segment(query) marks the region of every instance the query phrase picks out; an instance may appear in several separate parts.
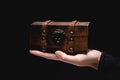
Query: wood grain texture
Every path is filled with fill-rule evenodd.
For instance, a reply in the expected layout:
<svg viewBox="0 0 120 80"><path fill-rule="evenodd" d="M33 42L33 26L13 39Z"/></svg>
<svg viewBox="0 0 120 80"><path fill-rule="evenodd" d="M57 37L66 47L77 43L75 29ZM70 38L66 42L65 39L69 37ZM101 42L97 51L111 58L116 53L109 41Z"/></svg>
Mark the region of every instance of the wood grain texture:
<svg viewBox="0 0 120 80"><path fill-rule="evenodd" d="M30 27L30 49L32 49L48 52L53 53L57 50L60 50L72 55L74 54L81 53L86 53L86 52L88 49L88 29L90 22L82 22L76 21L74 24L73 21L69 22L58 22L52 21L47 24L43 26L43 23L44 25L46 21L36 21L32 23ZM43 46L41 45L45 45L43 51ZM43 27L45 28L43 31ZM44 39L44 44L43 42ZM56 32L58 33L55 33Z"/></svg>

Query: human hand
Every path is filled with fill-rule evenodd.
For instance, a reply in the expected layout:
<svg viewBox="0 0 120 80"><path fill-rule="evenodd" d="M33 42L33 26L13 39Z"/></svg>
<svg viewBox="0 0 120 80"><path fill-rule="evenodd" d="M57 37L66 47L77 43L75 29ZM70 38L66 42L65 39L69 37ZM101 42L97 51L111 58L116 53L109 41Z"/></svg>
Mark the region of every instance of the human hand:
<svg viewBox="0 0 120 80"><path fill-rule="evenodd" d="M89 51L85 54L70 55L67 54L61 51L56 51L55 54L51 53L47 53L36 50L30 50L30 53L34 55L42 57L48 59L52 60L56 60L71 64L76 66L83 67L89 67L93 68L97 70L100 58L100 57L102 53L100 51L96 50L91 50Z"/></svg>

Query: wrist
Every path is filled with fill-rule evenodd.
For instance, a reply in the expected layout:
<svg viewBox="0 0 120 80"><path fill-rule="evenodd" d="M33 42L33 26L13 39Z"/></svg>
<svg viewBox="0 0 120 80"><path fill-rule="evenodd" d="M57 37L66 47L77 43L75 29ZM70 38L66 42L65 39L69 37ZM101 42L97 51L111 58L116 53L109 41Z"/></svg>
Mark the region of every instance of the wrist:
<svg viewBox="0 0 120 80"><path fill-rule="evenodd" d="M93 60L91 62L90 67L97 70L98 68L100 59L102 52L101 52L97 50L93 50L92 52L94 56L93 55Z"/></svg>

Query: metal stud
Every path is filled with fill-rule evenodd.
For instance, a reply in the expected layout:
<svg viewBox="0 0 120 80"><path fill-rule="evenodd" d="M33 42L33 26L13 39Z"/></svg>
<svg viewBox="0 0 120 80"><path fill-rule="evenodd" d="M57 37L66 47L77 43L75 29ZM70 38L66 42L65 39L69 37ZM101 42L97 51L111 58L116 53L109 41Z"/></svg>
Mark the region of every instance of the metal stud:
<svg viewBox="0 0 120 80"><path fill-rule="evenodd" d="M70 40L73 41L73 38L71 36Z"/></svg>
<svg viewBox="0 0 120 80"><path fill-rule="evenodd" d="M71 51L73 51L73 48L70 48Z"/></svg>
<svg viewBox="0 0 120 80"><path fill-rule="evenodd" d="M42 37L43 40L45 40L45 37Z"/></svg>
<svg viewBox="0 0 120 80"><path fill-rule="evenodd" d="M73 34L73 31L70 31L71 34Z"/></svg>
<svg viewBox="0 0 120 80"><path fill-rule="evenodd" d="M45 33L45 30L43 30L43 33Z"/></svg>

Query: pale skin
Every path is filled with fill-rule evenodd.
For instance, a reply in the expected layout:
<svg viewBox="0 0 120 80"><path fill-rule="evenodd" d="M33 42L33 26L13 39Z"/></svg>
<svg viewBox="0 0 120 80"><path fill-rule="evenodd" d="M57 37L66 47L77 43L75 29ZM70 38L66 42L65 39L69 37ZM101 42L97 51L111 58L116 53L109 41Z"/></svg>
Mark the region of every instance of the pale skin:
<svg viewBox="0 0 120 80"><path fill-rule="evenodd" d="M70 55L67 54L61 51L56 51L55 54L46 53L36 50L30 50L30 53L36 56L39 56L44 58L47 59L60 61L74 65L80 67L90 67L97 70L98 68L99 63L102 52L97 50L91 50L89 51L85 54Z"/></svg>

